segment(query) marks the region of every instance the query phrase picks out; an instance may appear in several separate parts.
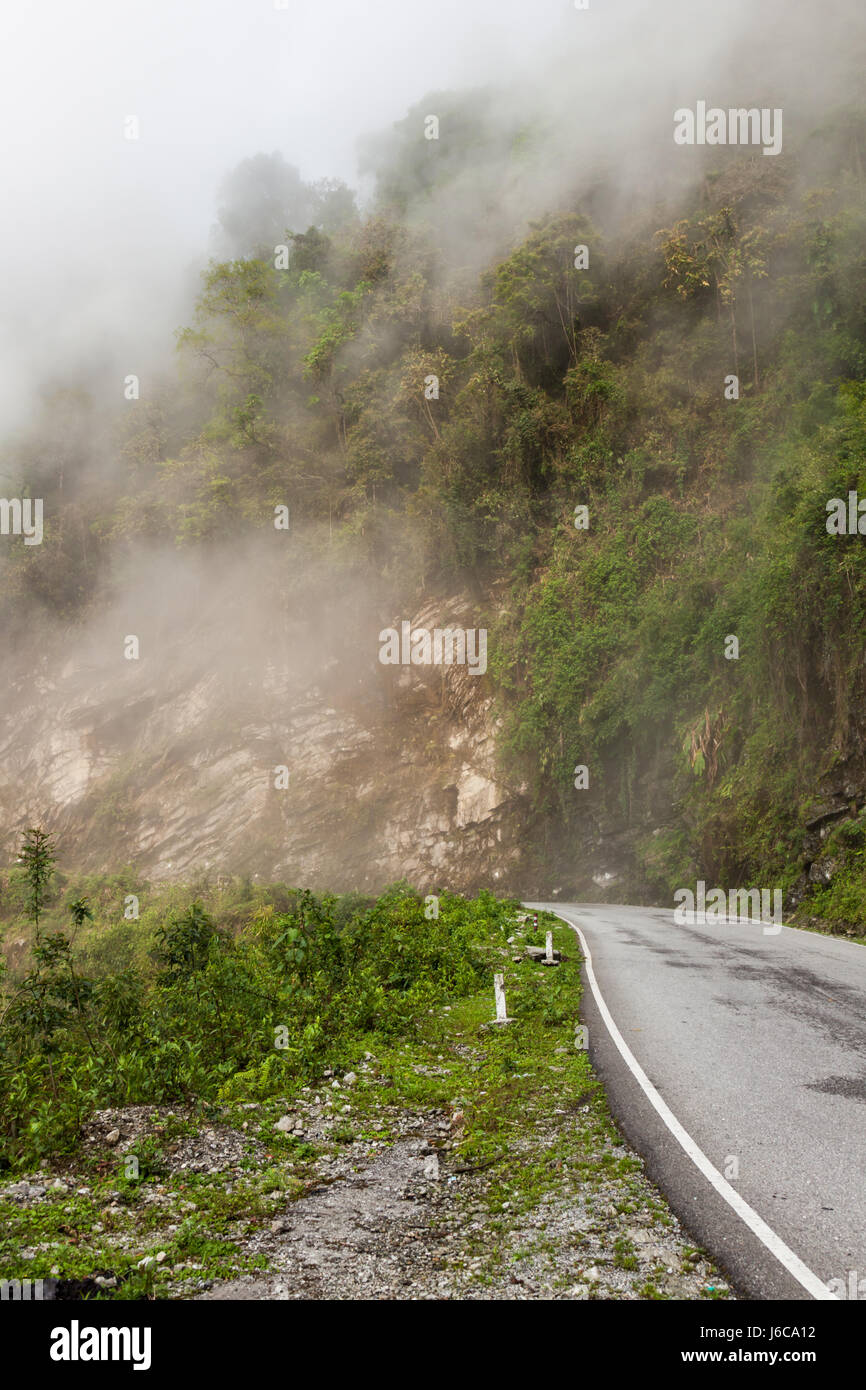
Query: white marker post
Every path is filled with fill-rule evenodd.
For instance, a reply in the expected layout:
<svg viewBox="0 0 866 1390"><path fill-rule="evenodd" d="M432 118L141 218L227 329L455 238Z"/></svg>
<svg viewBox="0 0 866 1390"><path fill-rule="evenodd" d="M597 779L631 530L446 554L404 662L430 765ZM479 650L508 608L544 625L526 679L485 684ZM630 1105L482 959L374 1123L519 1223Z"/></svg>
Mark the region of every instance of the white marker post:
<svg viewBox="0 0 866 1390"><path fill-rule="evenodd" d="M506 1023L511 1021L507 1018L506 1008L506 1003L504 989L504 975L500 973L494 975L494 983L496 1007L496 1017L495 1022L500 1023Z"/></svg>
<svg viewBox="0 0 866 1390"><path fill-rule="evenodd" d="M549 964L553 964L553 935L552 931L547 931L546 936L546 962Z"/></svg>

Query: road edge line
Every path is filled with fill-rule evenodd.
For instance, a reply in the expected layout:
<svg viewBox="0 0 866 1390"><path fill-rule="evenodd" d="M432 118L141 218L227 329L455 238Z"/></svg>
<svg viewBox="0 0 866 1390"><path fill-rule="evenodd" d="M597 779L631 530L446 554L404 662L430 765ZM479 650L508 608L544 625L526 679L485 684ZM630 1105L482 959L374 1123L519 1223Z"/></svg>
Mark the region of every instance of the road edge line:
<svg viewBox="0 0 866 1390"><path fill-rule="evenodd" d="M840 1301L827 1287L735 1190L715 1167L678 1120L640 1066L621 1034L609 1010L595 975L591 951L581 928L554 910L548 909L578 935L584 956L587 974L595 1001L613 1042L629 1069L660 1118L698 1169L756 1237L799 1284L817 1301Z"/></svg>

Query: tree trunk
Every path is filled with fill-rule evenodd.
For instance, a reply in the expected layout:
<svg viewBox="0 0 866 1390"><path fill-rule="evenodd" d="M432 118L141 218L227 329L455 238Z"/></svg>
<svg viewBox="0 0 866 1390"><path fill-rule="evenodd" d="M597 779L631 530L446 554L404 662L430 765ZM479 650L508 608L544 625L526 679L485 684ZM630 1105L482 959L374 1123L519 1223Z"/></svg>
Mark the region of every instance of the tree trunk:
<svg viewBox="0 0 866 1390"><path fill-rule="evenodd" d="M759 380L757 354L756 339L755 320L751 279L749 276L747 283L750 317L751 333L753 357L753 376L755 389L758 390L759 386Z"/></svg>
<svg viewBox="0 0 866 1390"><path fill-rule="evenodd" d="M735 301L732 293L730 301L730 313L732 337L732 341L734 365L734 373L739 376L738 355L738 347L735 312Z"/></svg>

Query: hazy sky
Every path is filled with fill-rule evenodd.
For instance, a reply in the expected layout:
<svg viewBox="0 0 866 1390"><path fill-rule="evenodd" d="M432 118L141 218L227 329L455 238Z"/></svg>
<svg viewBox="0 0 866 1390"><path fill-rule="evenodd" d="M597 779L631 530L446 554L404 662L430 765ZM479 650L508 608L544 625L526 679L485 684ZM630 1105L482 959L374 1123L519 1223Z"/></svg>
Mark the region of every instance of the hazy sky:
<svg viewBox="0 0 866 1390"><path fill-rule="evenodd" d="M550 43L552 30L574 15L560 0L437 0L436 5L407 0L289 0L284 10L265 0L61 0L6 4L0 24L0 118L3 136L4 284L0 336L0 430L22 414L25 385L76 358L76 347L92 355L94 337L113 362L118 344L128 344L131 358L154 351L175 322L181 278L207 246L220 179L240 158L279 149L308 178L335 176L354 184L357 136L395 121L430 88L490 80ZM133 113L141 122L138 142L123 139L123 120Z"/></svg>
<svg viewBox="0 0 866 1390"><path fill-rule="evenodd" d="M834 4L817 7L808 0L734 0L590 0L589 11L577 11L573 0L288 0L283 10L268 0L50 0L10 0L0 21L0 113L3 135L3 287L0 317L0 436L26 413L29 386L56 373L109 363L112 371L141 371L167 349L215 220L217 188L225 172L247 155L278 150L309 179L333 175L354 184L357 137L390 125L430 89L524 80L544 88L546 70L554 66L567 122L569 83L577 95L593 86L602 102L627 106L629 85L651 80L672 99L691 92L692 73L732 29L749 25L754 10L790 16L777 30L781 47L796 30L794 10L819 27L831 22ZM125 140L122 123L129 114L140 119L140 139ZM604 39L609 49L605 67L593 56ZM810 44L800 43L805 72L809 70Z"/></svg>

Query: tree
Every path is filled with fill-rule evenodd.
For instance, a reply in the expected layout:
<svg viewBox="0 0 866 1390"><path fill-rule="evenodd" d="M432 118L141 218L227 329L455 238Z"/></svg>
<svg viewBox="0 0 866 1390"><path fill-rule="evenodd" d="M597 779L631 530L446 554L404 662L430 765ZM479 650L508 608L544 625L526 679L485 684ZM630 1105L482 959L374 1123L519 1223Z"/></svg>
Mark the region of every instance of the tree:
<svg viewBox="0 0 866 1390"><path fill-rule="evenodd" d="M739 346L736 314L738 281L745 279L750 314L753 378L756 389L759 381L753 288L754 282L767 277L767 253L763 229L757 226L744 233L739 232L732 207L725 206L693 227L685 219L657 234L661 240L666 269L665 288L674 288L681 300L696 297L704 290L715 289L720 323L723 308L727 309L730 323L733 370L739 374Z"/></svg>
<svg viewBox="0 0 866 1390"><path fill-rule="evenodd" d="M232 259L273 255L273 246L284 242L286 232L307 227L313 220L315 197L311 188L303 182L297 168L288 164L279 152L268 155L261 153L242 161L226 176L220 188L218 216L223 242Z"/></svg>
<svg viewBox="0 0 866 1390"><path fill-rule="evenodd" d="M579 359L579 337L586 311L595 303L595 289L587 273L574 269L575 250L578 245L598 242L588 222L577 214L566 214L531 225L531 233L519 247L484 278L494 294L490 312L498 338L511 357L515 373L552 383L563 370Z"/></svg>
<svg viewBox="0 0 866 1390"><path fill-rule="evenodd" d="M35 926L37 941L39 940L39 925L54 869L55 859L53 837L41 827L31 827L25 831L19 859L23 867L26 885L26 909Z"/></svg>
<svg viewBox="0 0 866 1390"><path fill-rule="evenodd" d="M276 311L276 283L271 266L260 260L237 260L223 263L211 262L203 275L203 287L195 309L195 325L179 331L176 336L179 352L193 353L222 386L236 397L266 392L279 369L281 322Z"/></svg>
<svg viewBox="0 0 866 1390"><path fill-rule="evenodd" d="M73 921L73 925L76 930L80 928L86 920L93 920L93 913L89 905L87 897L81 897L68 904L68 911Z"/></svg>
<svg viewBox="0 0 866 1390"><path fill-rule="evenodd" d="M170 976L186 979L204 970L208 955L209 945L216 932L213 922L201 903L197 900L181 915L171 914L166 923L160 927L157 936L157 957Z"/></svg>
<svg viewBox="0 0 866 1390"><path fill-rule="evenodd" d="M322 179L311 185L312 203L312 223L326 233L338 232L358 220L358 212L354 192L342 181L330 179Z"/></svg>
<svg viewBox="0 0 866 1390"><path fill-rule="evenodd" d="M354 193L340 180L324 179L312 184L305 183L296 167L287 163L279 152L268 155L261 153L240 162L224 179L219 191L219 239L228 257L236 259L255 257L272 258L274 246L285 242L287 236L313 226L332 233L353 223L358 217Z"/></svg>

